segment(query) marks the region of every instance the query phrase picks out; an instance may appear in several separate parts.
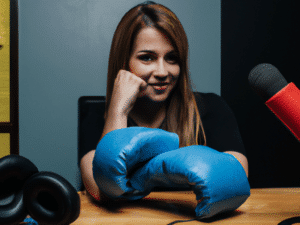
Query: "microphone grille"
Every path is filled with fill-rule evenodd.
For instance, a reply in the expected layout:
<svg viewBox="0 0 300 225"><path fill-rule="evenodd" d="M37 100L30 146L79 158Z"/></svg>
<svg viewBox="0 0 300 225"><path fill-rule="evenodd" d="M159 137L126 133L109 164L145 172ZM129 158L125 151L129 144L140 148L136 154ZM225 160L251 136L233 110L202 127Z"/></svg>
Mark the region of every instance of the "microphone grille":
<svg viewBox="0 0 300 225"><path fill-rule="evenodd" d="M271 64L266 63L262 63L253 68L250 73L248 79L250 86L263 100L265 102L287 85L288 83L276 67Z"/></svg>

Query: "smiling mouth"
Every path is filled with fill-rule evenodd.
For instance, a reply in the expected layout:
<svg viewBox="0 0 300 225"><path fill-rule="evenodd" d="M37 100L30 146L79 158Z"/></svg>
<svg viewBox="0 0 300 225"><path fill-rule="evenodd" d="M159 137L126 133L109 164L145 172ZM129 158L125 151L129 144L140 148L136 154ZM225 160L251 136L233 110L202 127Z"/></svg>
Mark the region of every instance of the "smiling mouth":
<svg viewBox="0 0 300 225"><path fill-rule="evenodd" d="M158 93L163 93L167 90L168 84L163 84L165 85L159 84L161 85L152 85L153 89Z"/></svg>

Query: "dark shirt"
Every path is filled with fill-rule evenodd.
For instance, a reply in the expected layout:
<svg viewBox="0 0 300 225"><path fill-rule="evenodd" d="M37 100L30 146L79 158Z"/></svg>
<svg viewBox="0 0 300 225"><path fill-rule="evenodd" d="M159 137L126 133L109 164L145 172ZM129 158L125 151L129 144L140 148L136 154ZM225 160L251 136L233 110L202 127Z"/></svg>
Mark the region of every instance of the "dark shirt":
<svg viewBox="0 0 300 225"><path fill-rule="evenodd" d="M235 151L241 153L246 156L246 152L243 143L234 114L223 98L216 94L212 93L208 93L194 92L207 141L207 146L221 152L228 151ZM82 106L85 112L85 115L80 124L79 138L80 140L78 156L78 162L80 162L83 156L90 151L96 149L99 138L102 135L104 123L104 104L96 103L98 104L87 103L86 106ZM137 124L128 116L128 127L137 126ZM165 121L165 119L159 128L163 129Z"/></svg>
<svg viewBox="0 0 300 225"><path fill-rule="evenodd" d="M213 93L202 93L196 92L195 95L197 104L201 118L203 124L207 142L207 146L212 148L221 152L228 151L233 151L238 152L246 156L246 151L241 137L236 119L232 110L221 96Z"/></svg>
<svg viewBox="0 0 300 225"><path fill-rule="evenodd" d="M233 112L222 97L216 94L212 93L208 93L194 92L198 108L206 136L207 146L221 152L228 151L233 151L241 153L246 156L246 153L241 136L239 131L237 122ZM129 127L133 126L137 126L134 120L128 117L127 126ZM159 128L163 129L165 122L165 118Z"/></svg>

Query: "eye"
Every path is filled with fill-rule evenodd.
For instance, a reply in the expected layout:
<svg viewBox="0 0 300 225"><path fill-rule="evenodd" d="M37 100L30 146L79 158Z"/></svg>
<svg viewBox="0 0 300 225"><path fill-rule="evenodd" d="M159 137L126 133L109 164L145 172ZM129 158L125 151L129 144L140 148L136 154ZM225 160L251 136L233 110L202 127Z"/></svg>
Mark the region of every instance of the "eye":
<svg viewBox="0 0 300 225"><path fill-rule="evenodd" d="M153 56L147 54L145 55L138 56L138 60L139 59L143 61L146 61L147 62L153 59Z"/></svg>
<svg viewBox="0 0 300 225"><path fill-rule="evenodd" d="M178 60L178 56L174 54L171 54L167 56L166 59L168 61L172 63L170 64L177 64L179 59Z"/></svg>

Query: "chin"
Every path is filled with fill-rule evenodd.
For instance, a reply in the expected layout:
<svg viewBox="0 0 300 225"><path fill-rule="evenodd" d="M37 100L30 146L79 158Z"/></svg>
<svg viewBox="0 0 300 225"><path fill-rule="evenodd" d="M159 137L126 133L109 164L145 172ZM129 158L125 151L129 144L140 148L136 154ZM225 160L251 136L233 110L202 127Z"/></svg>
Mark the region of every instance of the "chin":
<svg viewBox="0 0 300 225"><path fill-rule="evenodd" d="M167 100L170 95L172 91L173 90L168 90L164 92L160 93L156 92L157 91L149 90L149 89L144 91L139 94L138 98L140 98L140 100L144 99L145 101L149 100L153 102L163 102Z"/></svg>
<svg viewBox="0 0 300 225"><path fill-rule="evenodd" d="M152 101L153 102L162 102L166 101L169 96L169 94L165 93L163 94L153 94L145 95L144 97Z"/></svg>

